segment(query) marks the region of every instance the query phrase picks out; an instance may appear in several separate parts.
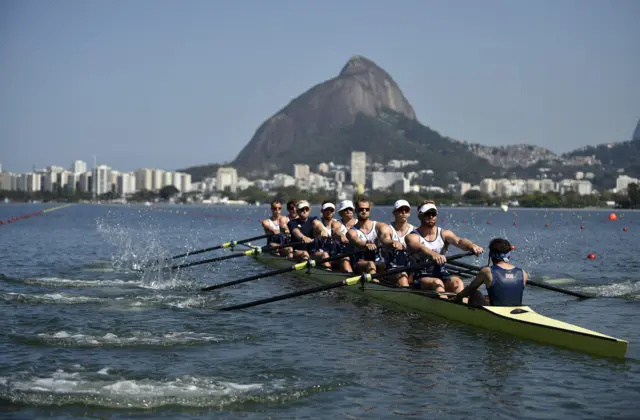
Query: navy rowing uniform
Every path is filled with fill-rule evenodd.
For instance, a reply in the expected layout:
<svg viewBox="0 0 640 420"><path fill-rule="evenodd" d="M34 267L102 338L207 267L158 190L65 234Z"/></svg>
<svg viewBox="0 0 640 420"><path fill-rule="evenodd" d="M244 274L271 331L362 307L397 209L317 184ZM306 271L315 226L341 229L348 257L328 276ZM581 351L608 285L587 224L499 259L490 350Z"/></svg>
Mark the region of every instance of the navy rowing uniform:
<svg viewBox="0 0 640 420"><path fill-rule="evenodd" d="M496 265L491 266L492 281L487 290L491 306L518 306L522 305L523 292L525 287L524 278L524 273L522 269L515 267L508 270Z"/></svg>
<svg viewBox="0 0 640 420"><path fill-rule="evenodd" d="M289 221L287 225L290 232L297 228L304 235L311 238L314 238L313 222L318 218L314 216L309 218L304 222L302 222L298 219ZM300 244L295 246L295 249L304 251L313 252L316 247L315 241L308 244ZM291 241L297 241L294 237Z"/></svg>

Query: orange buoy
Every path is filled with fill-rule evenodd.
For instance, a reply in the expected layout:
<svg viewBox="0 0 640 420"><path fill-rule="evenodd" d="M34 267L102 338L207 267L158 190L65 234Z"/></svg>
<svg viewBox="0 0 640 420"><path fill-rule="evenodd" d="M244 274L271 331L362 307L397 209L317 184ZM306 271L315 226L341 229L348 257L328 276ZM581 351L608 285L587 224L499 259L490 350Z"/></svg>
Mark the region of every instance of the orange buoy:
<svg viewBox="0 0 640 420"><path fill-rule="evenodd" d="M609 216L609 220L612 221L616 221L617 219L617 215L615 213L611 213Z"/></svg>

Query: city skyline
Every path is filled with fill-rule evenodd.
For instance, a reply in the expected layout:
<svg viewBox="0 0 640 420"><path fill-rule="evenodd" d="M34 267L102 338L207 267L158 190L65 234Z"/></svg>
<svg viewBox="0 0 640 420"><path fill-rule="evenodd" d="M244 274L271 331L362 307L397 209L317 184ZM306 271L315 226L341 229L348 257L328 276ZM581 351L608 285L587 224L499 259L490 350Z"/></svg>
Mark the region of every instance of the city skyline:
<svg viewBox="0 0 640 420"><path fill-rule="evenodd" d="M546 1L524 3L493 0L480 4L466 0L454 3L407 1L395 6L381 2L298 4L279 2L245 5L209 1L182 3L161 0L124 3L118 9L100 2L60 1L8 1L0 5L0 57L4 62L0 78L0 143L3 147L2 163L6 171L22 172L60 160L71 153L91 163L93 155L124 170L134 170L141 163L170 170L233 160L262 123L303 91L336 75L351 55L364 54L390 73L399 85L422 123L454 139L493 146L522 143L535 144L559 153L587 145L629 140L640 115L636 100L640 95L636 74L640 61L635 42L640 36L636 18L640 12L640 3L630 0L608 3L588 0Z"/></svg>

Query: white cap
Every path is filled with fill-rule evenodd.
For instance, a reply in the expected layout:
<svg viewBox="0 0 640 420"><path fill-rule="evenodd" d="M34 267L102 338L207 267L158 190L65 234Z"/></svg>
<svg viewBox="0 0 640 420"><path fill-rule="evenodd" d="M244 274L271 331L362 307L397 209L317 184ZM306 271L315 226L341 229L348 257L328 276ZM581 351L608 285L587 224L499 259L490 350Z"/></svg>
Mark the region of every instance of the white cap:
<svg viewBox="0 0 640 420"><path fill-rule="evenodd" d="M419 214L422 214L427 212L427 211L432 209L437 211L437 207L433 204L432 203L429 203L422 205L419 210Z"/></svg>
<svg viewBox="0 0 640 420"><path fill-rule="evenodd" d="M394 210L396 210L402 207L407 207L411 208L409 202L403 199L399 199L401 200L397 200L394 205Z"/></svg>
<svg viewBox="0 0 640 420"><path fill-rule="evenodd" d="M322 205L322 210L324 210L330 208L335 210L335 205L332 203L329 202Z"/></svg>
<svg viewBox="0 0 640 420"><path fill-rule="evenodd" d="M352 201L350 200L344 200L340 202L339 212L340 211L342 211L348 208L354 209L355 211L355 207Z"/></svg>
<svg viewBox="0 0 640 420"><path fill-rule="evenodd" d="M299 209L301 209L305 207L310 207L310 206L307 200L302 200L298 202L297 207Z"/></svg>

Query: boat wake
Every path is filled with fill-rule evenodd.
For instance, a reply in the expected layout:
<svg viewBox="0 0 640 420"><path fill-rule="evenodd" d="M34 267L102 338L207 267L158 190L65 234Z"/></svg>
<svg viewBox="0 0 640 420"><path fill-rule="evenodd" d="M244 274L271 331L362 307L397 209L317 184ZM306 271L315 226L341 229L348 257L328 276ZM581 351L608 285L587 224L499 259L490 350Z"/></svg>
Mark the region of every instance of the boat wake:
<svg viewBox="0 0 640 420"><path fill-rule="evenodd" d="M121 334L108 333L101 335L84 334L69 332L63 330L52 333L40 333L35 335L11 334L10 337L15 340L29 344L40 345L49 345L67 347L123 347L146 346L180 346L235 341L233 337L227 337L189 331L173 331L162 334L137 331Z"/></svg>
<svg viewBox="0 0 640 420"><path fill-rule="evenodd" d="M330 392L349 383L335 380L322 384L314 383L302 384L295 378L280 379L261 374L260 382L250 381L241 383L222 378L189 375L164 379L135 379L116 372L107 366L96 371L90 372L78 369L72 373L60 369L47 376L28 374L20 374L9 377L0 377L0 403L46 405L74 405L78 404L111 408L146 409L170 406L219 408L248 403L281 403L302 398L322 392Z"/></svg>
<svg viewBox="0 0 640 420"><path fill-rule="evenodd" d="M598 296L605 297L611 297L624 298L632 300L640 300L640 281L628 281L624 282L594 286L586 286L580 289L588 293L592 293Z"/></svg>

